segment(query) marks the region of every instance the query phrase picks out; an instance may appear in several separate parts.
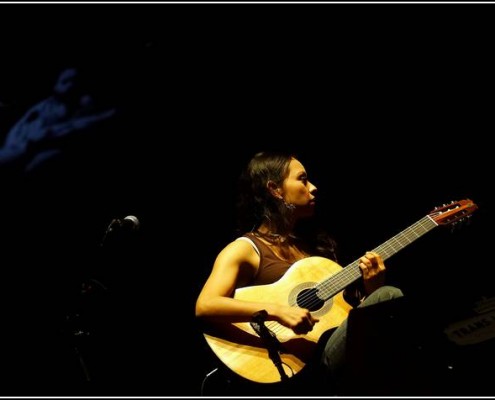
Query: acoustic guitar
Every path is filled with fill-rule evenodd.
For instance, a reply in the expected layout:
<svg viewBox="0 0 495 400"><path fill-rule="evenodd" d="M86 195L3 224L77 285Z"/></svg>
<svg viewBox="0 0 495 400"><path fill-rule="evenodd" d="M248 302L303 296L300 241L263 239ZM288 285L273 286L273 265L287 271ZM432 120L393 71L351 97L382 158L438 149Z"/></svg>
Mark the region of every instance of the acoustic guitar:
<svg viewBox="0 0 495 400"><path fill-rule="evenodd" d="M275 321L258 324L264 326L264 336L251 322L217 324L206 327L203 333L208 344L219 359L231 370L246 379L260 383L274 383L294 376L304 368L314 354L318 342L323 333L338 326L347 317L351 307L343 298L343 290L362 276L357 259L343 268L331 260L321 257L308 257L293 264L280 280L272 284L240 288L235 291L234 298L247 301L270 302L306 308L319 320L308 334L299 335ZM477 208L473 201L466 199L435 208L433 211L374 249L385 260L439 225L453 225L471 215Z"/></svg>

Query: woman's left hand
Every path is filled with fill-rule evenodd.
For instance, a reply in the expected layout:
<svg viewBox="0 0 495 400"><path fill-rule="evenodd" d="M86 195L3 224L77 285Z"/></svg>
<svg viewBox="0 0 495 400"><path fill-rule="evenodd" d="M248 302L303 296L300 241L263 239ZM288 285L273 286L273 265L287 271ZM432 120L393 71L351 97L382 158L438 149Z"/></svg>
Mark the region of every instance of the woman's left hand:
<svg viewBox="0 0 495 400"><path fill-rule="evenodd" d="M363 278L364 288L367 295L372 293L380 287L384 286L385 282L385 266L383 260L380 255L374 252L367 252L364 256L359 259L359 268L361 269Z"/></svg>

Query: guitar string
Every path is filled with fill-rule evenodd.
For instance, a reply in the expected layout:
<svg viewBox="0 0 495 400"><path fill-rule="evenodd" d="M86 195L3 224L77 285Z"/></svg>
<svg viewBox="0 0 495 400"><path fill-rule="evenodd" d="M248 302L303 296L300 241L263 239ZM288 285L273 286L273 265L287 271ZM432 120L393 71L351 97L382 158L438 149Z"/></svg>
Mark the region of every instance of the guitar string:
<svg viewBox="0 0 495 400"><path fill-rule="evenodd" d="M393 237L383 244L377 247L374 251L378 252L385 260L433 228L438 225L427 216L422 219L403 231ZM356 271L360 274L355 274L356 267L359 268L359 258L335 274L315 286L321 286L318 290L324 292L323 299L327 298L331 292L325 291L329 286L333 291L338 292L345 287L339 287L334 283L350 283L361 276L360 270ZM306 306L313 306L320 302L322 299L318 299L315 303L307 302L310 299L315 299L311 294L303 294L299 300L299 304ZM425 223L429 223L429 226L425 226ZM407 239L402 242L401 239Z"/></svg>

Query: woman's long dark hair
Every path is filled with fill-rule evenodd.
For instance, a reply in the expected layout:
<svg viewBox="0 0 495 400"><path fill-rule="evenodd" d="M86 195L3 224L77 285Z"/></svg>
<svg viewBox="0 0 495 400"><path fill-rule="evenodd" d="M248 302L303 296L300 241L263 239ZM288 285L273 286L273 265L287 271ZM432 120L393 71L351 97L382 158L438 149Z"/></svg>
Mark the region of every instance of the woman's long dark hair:
<svg viewBox="0 0 495 400"><path fill-rule="evenodd" d="M273 196L267 187L267 183L271 181L280 186L289 175L289 165L292 159L297 158L292 153L278 152L260 152L254 155L241 175L238 184L237 215L237 224L240 234L247 232L256 232L260 225L266 222L272 231L272 235L262 235L267 241L275 242L282 237L286 237L291 233L292 223L292 210L282 201ZM336 246L334 240L314 223L314 219L299 220L293 233L308 247L307 251L311 254L319 255L336 260Z"/></svg>

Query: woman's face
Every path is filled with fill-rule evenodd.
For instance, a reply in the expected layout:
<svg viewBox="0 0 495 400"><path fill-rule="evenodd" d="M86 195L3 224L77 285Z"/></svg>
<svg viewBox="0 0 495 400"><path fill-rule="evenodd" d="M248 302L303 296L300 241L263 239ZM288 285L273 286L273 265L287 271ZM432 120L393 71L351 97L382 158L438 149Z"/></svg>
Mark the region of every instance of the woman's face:
<svg viewBox="0 0 495 400"><path fill-rule="evenodd" d="M289 165L289 174L282 184L282 196L286 203L291 204L295 206L294 213L295 217L306 217L314 214L315 200L315 194L317 189L308 179L306 171L303 165L296 159L292 159Z"/></svg>

